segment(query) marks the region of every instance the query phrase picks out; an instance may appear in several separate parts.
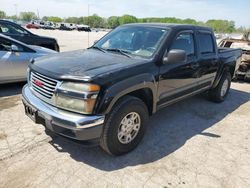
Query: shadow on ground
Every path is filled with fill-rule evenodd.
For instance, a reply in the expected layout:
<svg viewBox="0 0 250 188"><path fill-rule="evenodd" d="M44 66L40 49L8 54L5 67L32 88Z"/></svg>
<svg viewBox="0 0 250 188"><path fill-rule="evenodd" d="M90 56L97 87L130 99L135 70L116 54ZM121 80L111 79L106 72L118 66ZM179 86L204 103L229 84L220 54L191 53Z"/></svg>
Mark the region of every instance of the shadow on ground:
<svg viewBox="0 0 250 188"><path fill-rule="evenodd" d="M9 97L15 95L21 94L23 86L27 83L26 82L22 82L20 83L4 84L0 85L0 97Z"/></svg>
<svg viewBox="0 0 250 188"><path fill-rule="evenodd" d="M0 111L3 110L16 106L17 106L20 101L20 95L22 91L22 87L23 87L25 83L23 82L24 83L20 83L6 84L0 85Z"/></svg>
<svg viewBox="0 0 250 188"><path fill-rule="evenodd" d="M207 101L203 96L197 96L175 104L164 109L158 112L153 116L151 117L145 137L138 147L130 153L119 157L112 157L103 152L99 147L91 148L87 148L78 143L76 143L56 135L52 140L51 144L60 152L68 152L74 160L79 161L105 171L111 171L120 169L128 166L132 166L149 163L153 162L165 157L183 146L187 140L198 134L202 136L210 137L212 139L218 139L222 136L205 131L210 127L222 120L226 116L234 111L240 106L250 100L250 94L248 93L232 89L226 101L223 103L218 104Z"/></svg>

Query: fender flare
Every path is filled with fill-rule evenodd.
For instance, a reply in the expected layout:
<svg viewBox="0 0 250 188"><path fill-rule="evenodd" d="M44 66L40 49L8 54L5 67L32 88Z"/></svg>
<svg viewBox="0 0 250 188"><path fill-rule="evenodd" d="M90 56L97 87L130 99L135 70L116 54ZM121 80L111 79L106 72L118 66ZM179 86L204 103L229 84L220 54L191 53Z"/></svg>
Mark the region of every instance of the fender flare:
<svg viewBox="0 0 250 188"><path fill-rule="evenodd" d="M152 108L154 113L156 111L157 93L157 83L153 75L145 73L146 74L142 74L131 77L116 83L105 90L103 96L100 100L97 105L96 112L100 114L106 114L110 112L112 108L119 99L124 96L134 91L142 89L148 89L152 92L153 102L153 106Z"/></svg>

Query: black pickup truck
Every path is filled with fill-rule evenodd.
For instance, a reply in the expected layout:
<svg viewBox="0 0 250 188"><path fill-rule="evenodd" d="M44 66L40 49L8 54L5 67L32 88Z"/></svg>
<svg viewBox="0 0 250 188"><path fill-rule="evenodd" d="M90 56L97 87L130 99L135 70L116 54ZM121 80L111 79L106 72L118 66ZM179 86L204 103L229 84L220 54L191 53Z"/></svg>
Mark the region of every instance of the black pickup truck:
<svg viewBox="0 0 250 188"><path fill-rule="evenodd" d="M37 59L30 64L28 71L28 84L24 86L22 93L26 114L36 123L45 125L50 130L66 137L78 140L98 140L102 148L111 155L120 155L128 152L135 148L143 138L148 118L158 110L166 106L183 99L206 91L210 99L216 102L223 102L229 92L231 80L234 75L236 63L240 61L242 53L240 49L218 49L213 32L210 28L187 25L147 24L127 24L119 27L109 33L88 49L52 55Z"/></svg>
<svg viewBox="0 0 250 188"><path fill-rule="evenodd" d="M19 25L13 22L5 20L0 20L0 34L3 34L22 42L31 45L35 45L40 46L51 49L57 51L59 51L59 46L55 38L53 38L42 36L36 35L25 29Z"/></svg>

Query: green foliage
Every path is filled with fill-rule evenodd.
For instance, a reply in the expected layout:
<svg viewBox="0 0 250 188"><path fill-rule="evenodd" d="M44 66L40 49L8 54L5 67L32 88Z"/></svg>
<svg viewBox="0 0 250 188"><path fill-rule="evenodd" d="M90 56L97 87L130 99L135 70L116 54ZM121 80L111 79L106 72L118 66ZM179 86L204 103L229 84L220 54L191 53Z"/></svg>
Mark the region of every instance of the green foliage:
<svg viewBox="0 0 250 188"><path fill-rule="evenodd" d="M206 23L206 25L214 29L215 32L220 33L231 33L235 31L236 31L235 26L235 25L234 21L222 20L208 20Z"/></svg>
<svg viewBox="0 0 250 188"><path fill-rule="evenodd" d="M6 18L6 13L5 12L0 10L0 19L2 19Z"/></svg>
<svg viewBox="0 0 250 188"><path fill-rule="evenodd" d="M120 25L119 22L119 17L115 16L112 16L108 18L107 23L108 28L112 28L112 29Z"/></svg>
<svg viewBox="0 0 250 188"><path fill-rule="evenodd" d="M69 23L73 23L78 24L80 23L80 21L78 17L69 17L65 19L65 22Z"/></svg>
<svg viewBox="0 0 250 188"><path fill-rule="evenodd" d="M31 21L33 19L37 19L37 17L35 13L33 12L21 12L20 15L20 19L24 21Z"/></svg>
<svg viewBox="0 0 250 188"><path fill-rule="evenodd" d="M53 16L44 16L43 19L45 21L57 22L61 22L66 21L64 22L70 23L83 24L88 25L93 28L112 28L112 29L120 25L130 23L169 23L188 24L204 26L207 26L213 28L215 32L220 33L231 33L236 31L244 33L247 29L243 27L239 27L237 30L235 27L235 23L234 21L224 20L217 20L213 19L209 20L206 22L197 21L193 19L188 18L186 19L181 19L173 17L166 17L162 18L156 17L141 18L137 18L134 16L130 15L116 16L112 16L107 19L101 17L96 14L86 17L69 17L64 20L62 18ZM32 20L33 19L37 19L37 17L35 13L31 12L21 12L20 15L21 20L28 21ZM3 18L16 19L16 16L12 16L10 17L6 16L5 12L1 11L0 12L0 19Z"/></svg>
<svg viewBox="0 0 250 188"><path fill-rule="evenodd" d="M17 20L19 18L15 15L11 15L13 16L7 16L7 19Z"/></svg>
<svg viewBox="0 0 250 188"><path fill-rule="evenodd" d="M59 17L54 16L50 16L48 17L43 17L44 22L45 21L56 22L56 23L64 21L63 20L63 19Z"/></svg>
<svg viewBox="0 0 250 188"><path fill-rule="evenodd" d="M91 27L96 28L103 28L107 26L106 20L105 19L101 17L96 14L93 15L88 17L80 17L79 19L79 23L83 24L88 25Z"/></svg>
<svg viewBox="0 0 250 188"><path fill-rule="evenodd" d="M137 22L137 18L133 16L129 15L124 15L118 18L118 20L120 25L125 24L132 23L136 23Z"/></svg>

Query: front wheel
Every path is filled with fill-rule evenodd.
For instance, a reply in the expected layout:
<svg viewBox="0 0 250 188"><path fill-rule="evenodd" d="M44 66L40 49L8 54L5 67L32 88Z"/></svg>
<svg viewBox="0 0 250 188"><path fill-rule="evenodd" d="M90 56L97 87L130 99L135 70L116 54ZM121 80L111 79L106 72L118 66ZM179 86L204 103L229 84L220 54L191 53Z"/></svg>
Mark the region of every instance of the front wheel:
<svg viewBox="0 0 250 188"><path fill-rule="evenodd" d="M146 124L148 120L148 111L147 107L144 102L137 98L132 96L126 96L118 101L110 113L105 121L104 127L100 142L101 147L108 153L112 155L121 155L126 153L132 150L139 144L143 137L146 129Z"/></svg>
<svg viewBox="0 0 250 188"><path fill-rule="evenodd" d="M221 78L218 85L214 88L209 91L209 96L212 101L217 102L223 102L227 96L231 85L231 75L228 71L224 73Z"/></svg>

